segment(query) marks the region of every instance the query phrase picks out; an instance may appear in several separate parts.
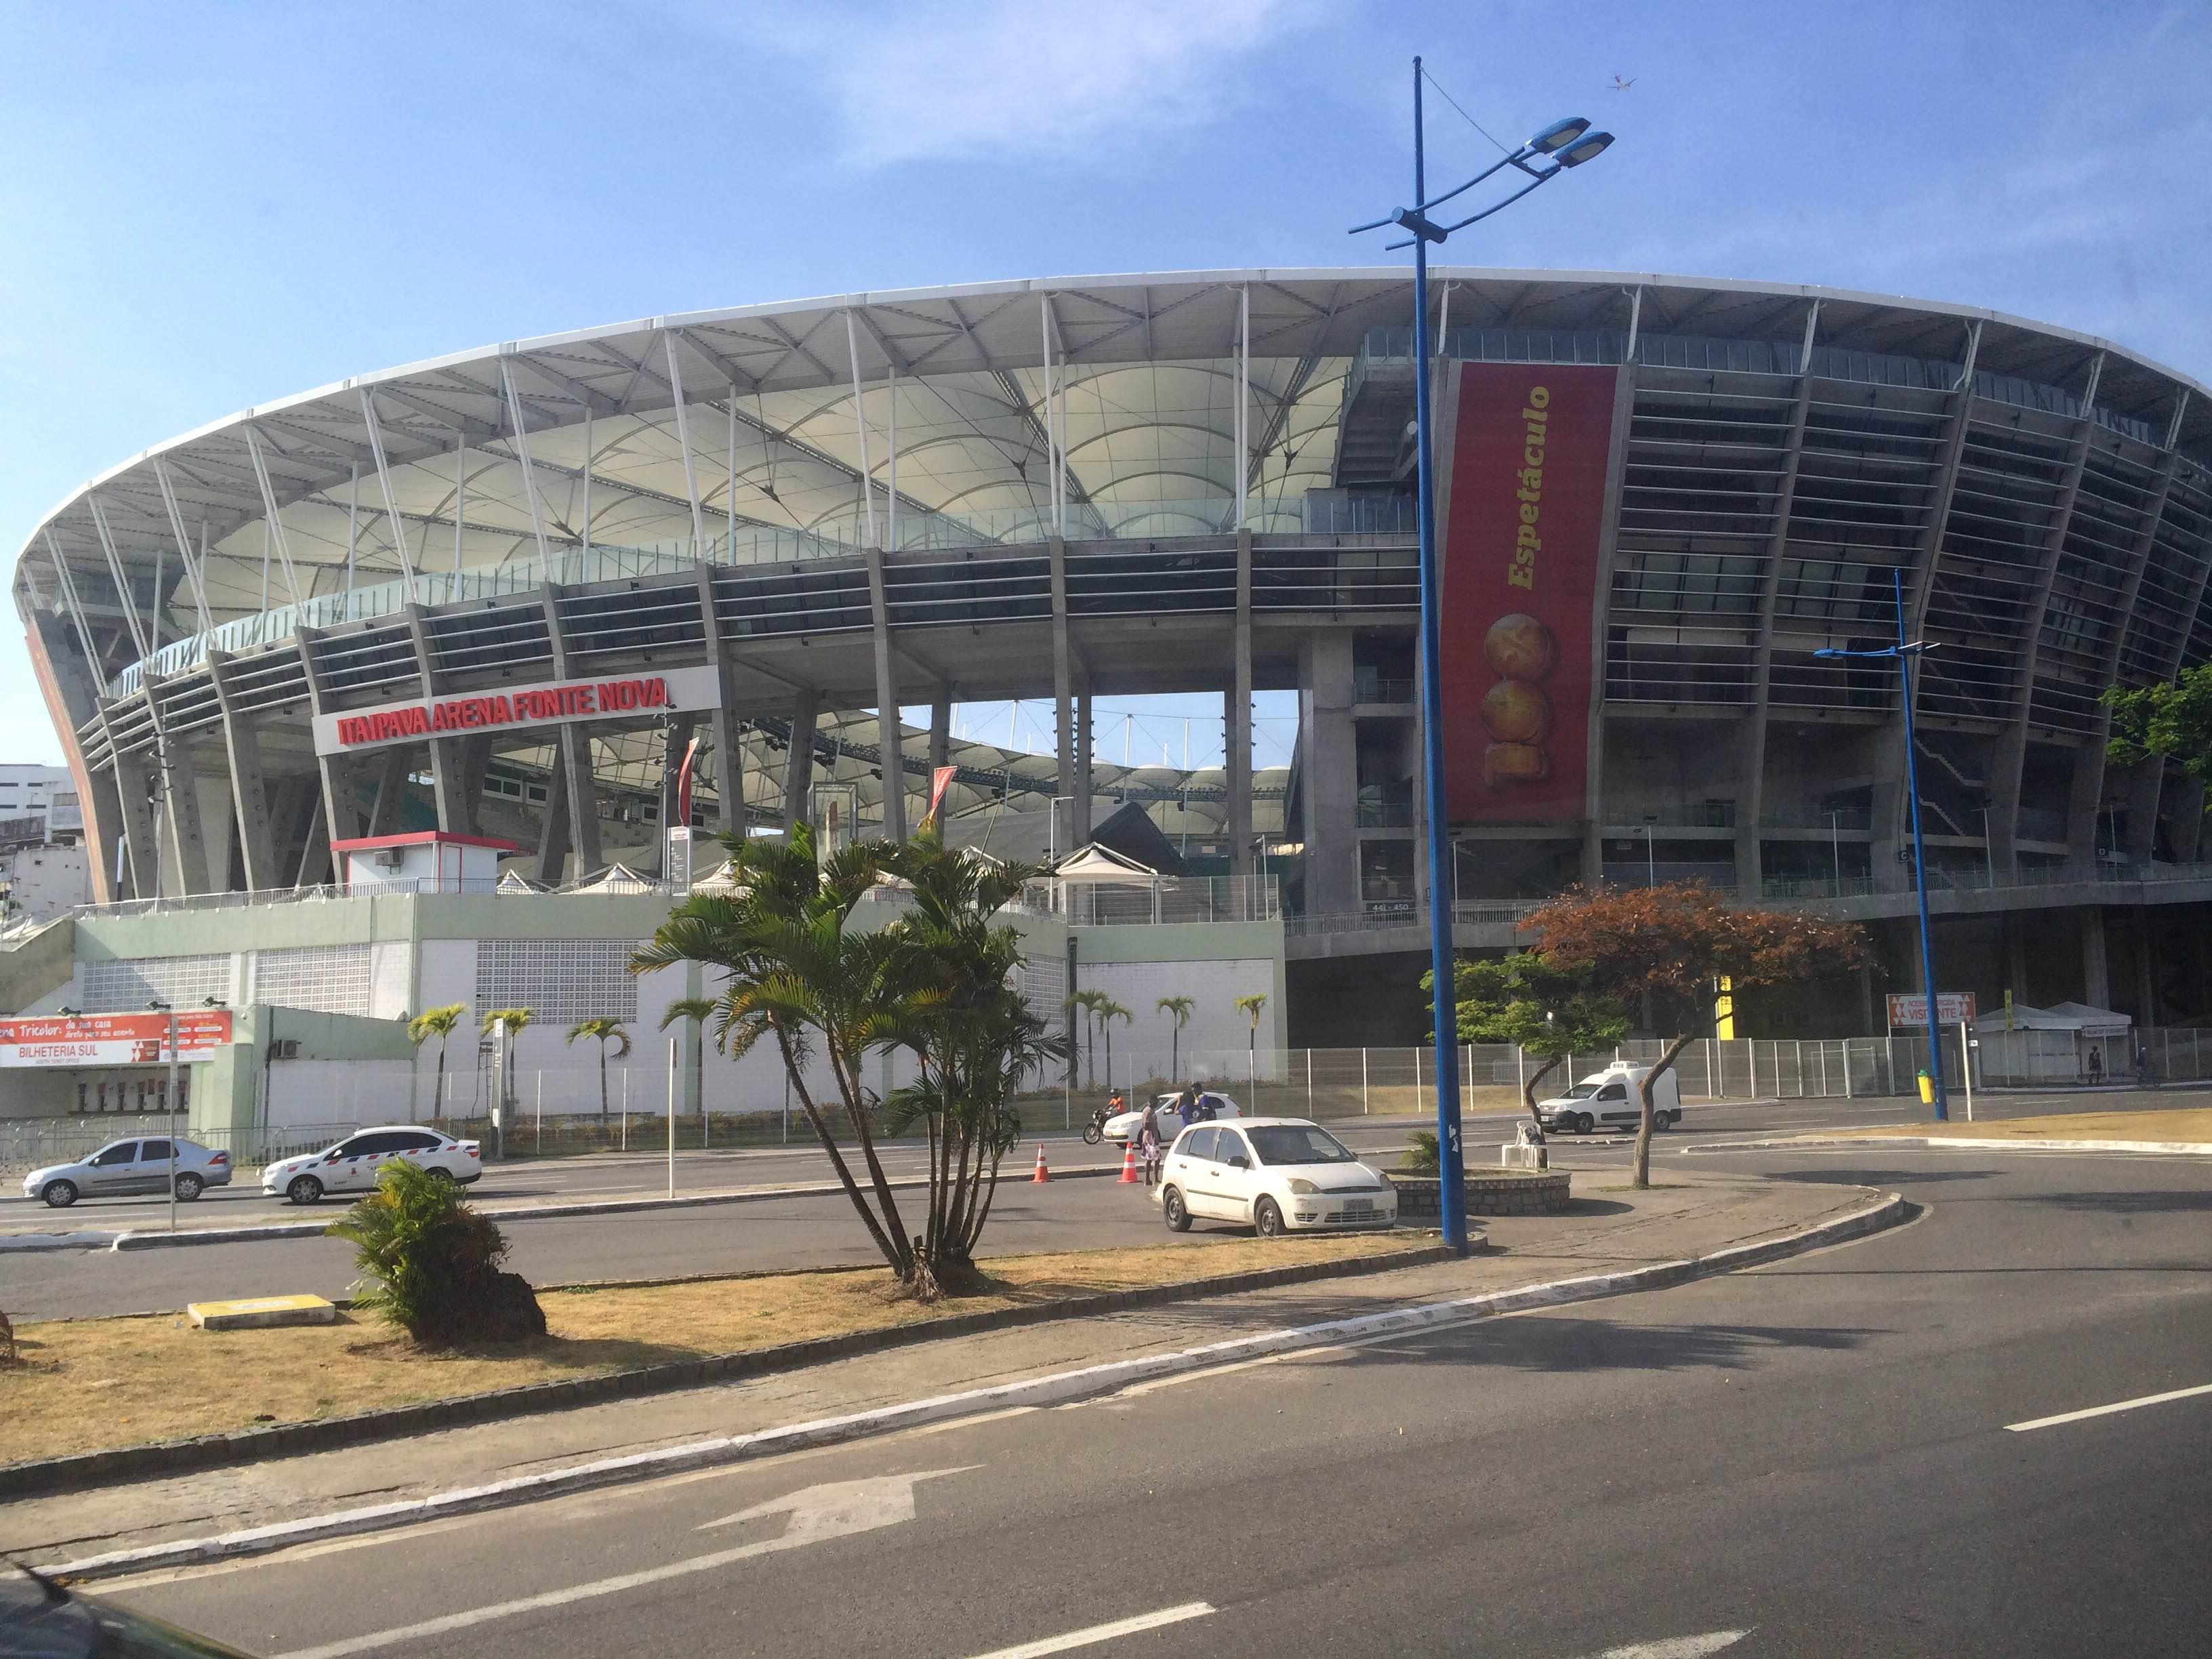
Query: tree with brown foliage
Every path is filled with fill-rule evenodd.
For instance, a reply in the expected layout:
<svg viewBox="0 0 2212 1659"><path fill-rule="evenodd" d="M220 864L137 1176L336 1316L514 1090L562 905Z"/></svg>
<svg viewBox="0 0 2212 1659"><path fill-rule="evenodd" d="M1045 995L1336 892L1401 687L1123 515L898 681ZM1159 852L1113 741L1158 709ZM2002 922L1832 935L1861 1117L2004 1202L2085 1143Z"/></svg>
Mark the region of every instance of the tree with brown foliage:
<svg viewBox="0 0 2212 1659"><path fill-rule="evenodd" d="M1872 964L1866 933L1858 926L1808 914L1732 908L1719 892L1700 883L1686 882L1646 887L1575 888L1534 912L1522 924L1549 964L1585 972L1595 990L1630 1004L1647 995L1674 1032L1640 1085L1640 1121L1634 1156L1634 1186L1647 1188L1653 1118L1652 1085L1695 1038L1712 1033L1723 981L1732 995L1759 988L1818 978Z"/></svg>

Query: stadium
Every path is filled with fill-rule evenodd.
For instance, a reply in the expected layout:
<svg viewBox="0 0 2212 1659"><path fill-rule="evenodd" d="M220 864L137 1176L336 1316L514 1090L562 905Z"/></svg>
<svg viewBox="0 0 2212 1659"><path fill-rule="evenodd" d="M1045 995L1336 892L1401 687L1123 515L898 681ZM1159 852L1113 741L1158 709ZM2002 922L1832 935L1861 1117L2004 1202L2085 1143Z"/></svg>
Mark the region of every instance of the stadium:
<svg viewBox="0 0 2212 1659"><path fill-rule="evenodd" d="M97 889L65 939L12 952L8 1006L31 1014L225 1003L246 1026L319 1015L307 1039L345 1059L339 1026L451 1000L649 1014L618 963L677 886L708 878L712 832L906 836L933 803L954 840L1065 867L1038 896L1041 1000L1103 974L1149 1006L1154 990L1263 991L1250 1042L1281 1051L1419 1042L1425 907L1416 723L1411 280L1395 270L1216 271L1006 283L744 307L507 343L360 377L240 412L130 458L69 496L22 543L13 594L80 795ZM1807 287L1628 274L1449 269L1435 281L1448 793L1462 948L1505 951L1524 907L1573 883L1705 878L1751 904L1820 905L1871 926L1893 970L1738 1009L1741 1035L1828 1037L1881 1030L1880 993L1914 988L1902 712L1893 670L1814 654L1894 642L1899 571L1908 635L1929 641L1915 707L1942 990L2121 1011L2141 1026L2191 1024L2212 1009L2201 786L2165 763L2108 766L2104 689L2163 680L2212 656L2212 410L2202 387L2125 347L1986 310ZM1218 697L1218 767L1104 741L1097 698ZM1296 694L1291 763L1254 769L1254 698ZM958 711L1018 702L1044 712L1033 745L978 739ZM1244 1049L1243 1020L1221 1011L1187 1046ZM269 1029L236 1064L266 1074Z"/></svg>

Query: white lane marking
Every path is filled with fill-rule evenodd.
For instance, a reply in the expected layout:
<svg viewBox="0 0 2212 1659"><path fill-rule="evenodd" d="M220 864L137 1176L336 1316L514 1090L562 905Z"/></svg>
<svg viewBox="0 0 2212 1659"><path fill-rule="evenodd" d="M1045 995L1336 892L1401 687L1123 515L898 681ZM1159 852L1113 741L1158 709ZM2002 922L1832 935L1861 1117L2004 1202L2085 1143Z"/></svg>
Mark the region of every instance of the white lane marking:
<svg viewBox="0 0 2212 1659"><path fill-rule="evenodd" d="M1132 1634L1212 1614L1218 1610L1206 1601L1194 1601L994 1650L975 1659L1040 1659L1045 1656L1110 1641Z"/></svg>
<svg viewBox="0 0 2212 1659"><path fill-rule="evenodd" d="M1619 1646L1607 1650L1595 1659L1698 1659L1734 1644L1750 1632L1744 1630L1726 1630Z"/></svg>
<svg viewBox="0 0 2212 1659"><path fill-rule="evenodd" d="M2191 1397L2212 1395L2212 1384L2204 1384L2005 1425L2008 1431L2027 1431L2107 1415Z"/></svg>
<svg viewBox="0 0 2212 1659"><path fill-rule="evenodd" d="M915 1513L914 1486L919 1480L967 1471L979 1466L964 1466L959 1468L874 1477L819 1485L774 1498L697 1526L694 1530L707 1530L780 1514L789 1516L783 1538L787 1541L802 1541L876 1529L912 1520Z"/></svg>
<svg viewBox="0 0 2212 1659"><path fill-rule="evenodd" d="M913 1519L912 1484L964 1470L945 1469L813 1487L742 1511L713 1525L788 1511L791 1519L781 1535L709 1554L354 1638L282 1656L282 1659L331 1659L447 1634L513 1616L573 1604L719 1568L748 1558L786 1551L828 1539ZM894 1486L902 1488L905 1503L884 1502L883 1489Z"/></svg>

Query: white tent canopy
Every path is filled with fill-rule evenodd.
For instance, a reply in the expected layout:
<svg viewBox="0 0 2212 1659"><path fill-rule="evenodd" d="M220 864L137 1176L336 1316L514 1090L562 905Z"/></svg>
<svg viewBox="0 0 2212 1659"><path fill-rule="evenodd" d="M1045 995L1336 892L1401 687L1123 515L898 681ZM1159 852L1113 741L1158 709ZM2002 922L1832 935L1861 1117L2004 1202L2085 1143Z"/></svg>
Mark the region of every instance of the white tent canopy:
<svg viewBox="0 0 2212 1659"><path fill-rule="evenodd" d="M1158 878L1158 872L1128 857L1096 842L1085 846L1060 862L1052 872L1057 878L1076 880L1149 880Z"/></svg>
<svg viewBox="0 0 2212 1659"><path fill-rule="evenodd" d="M2131 1029L2132 1018L2124 1013L2072 1001L2063 1001L2045 1009L2014 1002L2010 1011L2010 1030L2057 1031L2090 1038L2124 1036ZM2001 1008L1981 1015L1973 1022L1977 1034L2001 1033L2008 1029L2006 1012Z"/></svg>

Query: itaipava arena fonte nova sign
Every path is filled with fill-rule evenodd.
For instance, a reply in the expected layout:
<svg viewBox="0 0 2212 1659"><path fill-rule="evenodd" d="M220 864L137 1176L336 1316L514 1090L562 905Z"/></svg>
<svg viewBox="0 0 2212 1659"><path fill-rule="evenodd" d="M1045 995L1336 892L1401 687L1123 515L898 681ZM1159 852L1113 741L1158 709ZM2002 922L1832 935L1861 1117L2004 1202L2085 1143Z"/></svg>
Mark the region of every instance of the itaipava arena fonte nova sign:
<svg viewBox="0 0 2212 1659"><path fill-rule="evenodd" d="M644 674L543 683L490 691L452 695L317 715L312 723L316 753L328 755L526 727L709 709L720 705L722 693L718 670L703 665Z"/></svg>

